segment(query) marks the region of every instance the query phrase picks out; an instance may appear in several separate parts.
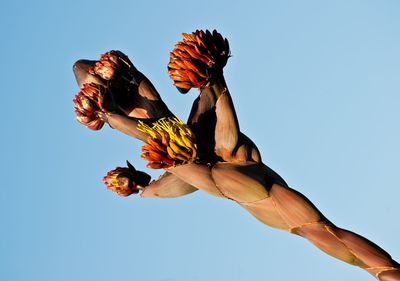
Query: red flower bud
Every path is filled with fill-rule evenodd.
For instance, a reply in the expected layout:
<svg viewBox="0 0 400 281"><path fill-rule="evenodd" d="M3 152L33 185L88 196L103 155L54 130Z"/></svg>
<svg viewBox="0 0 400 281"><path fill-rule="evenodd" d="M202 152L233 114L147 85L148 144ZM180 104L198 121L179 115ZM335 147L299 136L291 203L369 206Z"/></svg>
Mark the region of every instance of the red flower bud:
<svg viewBox="0 0 400 281"><path fill-rule="evenodd" d="M230 55L229 45L228 40L223 38L215 29L212 34L210 31L206 30L206 32L197 30L191 34L183 34L183 41L176 44L173 51L170 54L170 62L168 65L168 70L170 77L174 82L174 84L183 94L192 88L200 88L209 87L215 77L221 74L224 66L225 66Z"/></svg>
<svg viewBox="0 0 400 281"><path fill-rule="evenodd" d="M100 61L97 62L94 67L90 68L90 73L94 75L95 73L105 80L110 80L115 78L118 76L124 76L130 80L132 75L130 71L135 69L133 65L129 59L126 55L119 51L112 50L104 54L100 57Z"/></svg>
<svg viewBox="0 0 400 281"><path fill-rule="evenodd" d="M148 185L150 181L150 176L144 172L138 171L127 161L128 167L118 167L113 170L108 172L106 176L103 179L104 184L106 185L108 189L116 193L121 196L128 196L135 193L139 193L139 186L144 187Z"/></svg>
<svg viewBox="0 0 400 281"><path fill-rule="evenodd" d="M106 89L99 85L92 83L84 84L79 93L75 97L73 101L77 119L80 123L93 130L100 130L104 124L97 114L98 111L104 111L108 105L108 101Z"/></svg>

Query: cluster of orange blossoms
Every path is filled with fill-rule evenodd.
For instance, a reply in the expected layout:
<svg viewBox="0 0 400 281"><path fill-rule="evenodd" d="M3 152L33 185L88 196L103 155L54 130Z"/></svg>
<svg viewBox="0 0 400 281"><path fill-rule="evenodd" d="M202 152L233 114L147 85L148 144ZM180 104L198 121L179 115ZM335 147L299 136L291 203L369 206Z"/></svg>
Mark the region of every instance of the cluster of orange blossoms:
<svg viewBox="0 0 400 281"><path fill-rule="evenodd" d="M206 88L210 86L214 78L222 75L222 71L230 55L228 40L224 38L215 29L214 32L198 30L190 34L183 33L183 41L177 43L170 55L170 61L168 65L168 72L176 87L182 92L186 92L191 88ZM135 68L127 56L119 51L113 50L101 55L98 61L91 61L92 66L88 69L88 73L99 80L102 85L91 82L84 84L80 92L74 99L75 111L79 122L94 130L100 130L105 121L99 117L99 112L109 113L111 101L106 103L106 96L113 92L123 95L129 89L124 85L132 81ZM198 157L196 141L196 137L189 127L176 117L163 117L154 121L143 120L138 122L136 129L148 135L142 148L142 158L148 161L147 167L155 169L165 169L178 165L195 162ZM104 179L105 184L112 190L124 196L134 193L135 187L131 186L127 188L125 183L118 175L123 174L125 179L131 169L119 167L108 174ZM111 98L107 96L107 100L117 101L119 96ZM116 92L113 87L120 87ZM114 81L111 85L108 81ZM126 194L129 189L131 193ZM120 189L116 188L120 184Z"/></svg>
<svg viewBox="0 0 400 281"><path fill-rule="evenodd" d="M214 77L221 72L223 67L225 66L230 55L229 45L228 40L223 38L215 29L212 33L207 30L206 32L198 30L190 34L183 33L183 41L177 43L170 55L170 61L168 65L168 72L176 87L182 92L186 92L192 88L201 88L210 86Z"/></svg>
<svg viewBox="0 0 400 281"><path fill-rule="evenodd" d="M150 176L145 173L140 171L136 171L136 169L127 161L127 167L117 167L116 169L109 171L103 179L104 184L106 185L108 189L116 193L121 196L128 196L135 193L138 193L140 189L140 186L145 186L149 184L150 180Z"/></svg>
<svg viewBox="0 0 400 281"><path fill-rule="evenodd" d="M154 123L151 127L141 122L139 123L138 130L147 133L149 136L142 148L142 153L141 157L149 161L147 167L155 169L165 168L186 163L191 163L196 160L197 152L196 141L195 136L187 125L183 124L181 120L175 117L176 118L163 118Z"/></svg>
<svg viewBox="0 0 400 281"><path fill-rule="evenodd" d="M101 56L99 61L90 69L89 68L89 73L93 75L99 75L103 79L107 81L112 79L121 74L125 75L130 72L133 66L129 59L126 55L119 51L112 50L102 55Z"/></svg>
<svg viewBox="0 0 400 281"><path fill-rule="evenodd" d="M73 101L77 121L89 128L93 130L99 130L104 126L104 121L100 119L97 113L100 111L104 111L108 104L107 90L100 85L92 83L84 84L80 91L75 97Z"/></svg>

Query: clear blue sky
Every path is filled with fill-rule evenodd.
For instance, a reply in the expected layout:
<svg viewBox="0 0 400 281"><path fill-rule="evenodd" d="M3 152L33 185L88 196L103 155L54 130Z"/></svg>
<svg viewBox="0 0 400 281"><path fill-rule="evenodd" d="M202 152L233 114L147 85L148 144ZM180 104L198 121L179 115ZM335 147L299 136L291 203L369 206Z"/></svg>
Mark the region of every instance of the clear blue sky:
<svg viewBox="0 0 400 281"><path fill-rule="evenodd" d="M337 225L360 233L386 249L395 259L400 260L399 215L400 181L399 177L400 141L400 1L349 0L335 1L171 1L40 1L4 1L0 2L1 65L0 70L2 106L0 217L0 280L11 281L117 280L168 281L326 280L373 280L366 272L329 257L301 238L263 226L237 205L199 192L178 199L162 200L118 197L105 189L101 180L104 174L128 159L141 170L146 164L139 156L140 143L107 127L98 132L89 131L75 121L72 100L78 89L71 70L72 63L80 58L94 58L111 49L121 49L152 80L171 109L185 120L197 91L181 96L173 87L166 70L170 52L182 33L198 29L215 28L230 40L232 55L224 72L234 100L243 131L256 142L266 163L282 175L290 185L307 196Z"/></svg>

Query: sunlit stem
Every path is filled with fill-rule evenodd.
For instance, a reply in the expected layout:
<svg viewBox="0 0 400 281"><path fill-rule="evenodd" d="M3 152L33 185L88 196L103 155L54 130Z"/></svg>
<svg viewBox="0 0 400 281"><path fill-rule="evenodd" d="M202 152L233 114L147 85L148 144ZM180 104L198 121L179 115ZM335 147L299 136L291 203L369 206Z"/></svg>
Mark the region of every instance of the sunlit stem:
<svg viewBox="0 0 400 281"><path fill-rule="evenodd" d="M216 98L218 99L221 95L225 93L229 94L229 91L223 75L220 75L211 85L210 87L212 90Z"/></svg>
<svg viewBox="0 0 400 281"><path fill-rule="evenodd" d="M217 121L215 131L215 152L226 161L230 159L234 151L237 147L240 132L239 125L236 113L234 107L233 102L223 76L221 76L212 86L214 94L218 97L215 110L216 112L216 119Z"/></svg>
<svg viewBox="0 0 400 281"><path fill-rule="evenodd" d="M149 135L136 129L139 123L137 122L139 121L134 118L114 113L106 113L106 120L111 127L118 130L123 133L138 139L142 141L146 141Z"/></svg>

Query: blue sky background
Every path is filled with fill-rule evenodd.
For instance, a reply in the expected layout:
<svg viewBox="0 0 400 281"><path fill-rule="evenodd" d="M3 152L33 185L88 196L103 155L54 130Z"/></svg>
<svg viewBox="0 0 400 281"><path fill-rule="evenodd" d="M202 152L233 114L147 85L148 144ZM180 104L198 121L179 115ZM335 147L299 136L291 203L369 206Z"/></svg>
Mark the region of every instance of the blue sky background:
<svg viewBox="0 0 400 281"><path fill-rule="evenodd" d="M75 121L72 100L78 89L71 68L74 61L80 58L96 59L110 49L121 49L153 82L171 109L185 120L197 91L182 96L173 88L166 69L170 51L181 37L180 33L209 28L218 30L230 40L232 54L224 73L233 96L243 131L254 140L261 150L264 161L284 177L290 186L305 194L336 224L364 235L388 251L395 259L400 260L399 223L400 95L400 1L349 0L335 1L159 1L17 1L0 2L1 62L0 70L2 109L0 216L0 280L14 281L93 280L183 281L218 280L222 281L277 280L373 280L366 272L336 260L324 254L302 238L266 227L232 202L214 198L200 192L177 199L163 200L118 197L104 188L102 178L107 172L129 160L140 170L146 165L140 158L140 143L107 127L98 132L89 131ZM158 171L150 171L152 176L158 176Z"/></svg>

